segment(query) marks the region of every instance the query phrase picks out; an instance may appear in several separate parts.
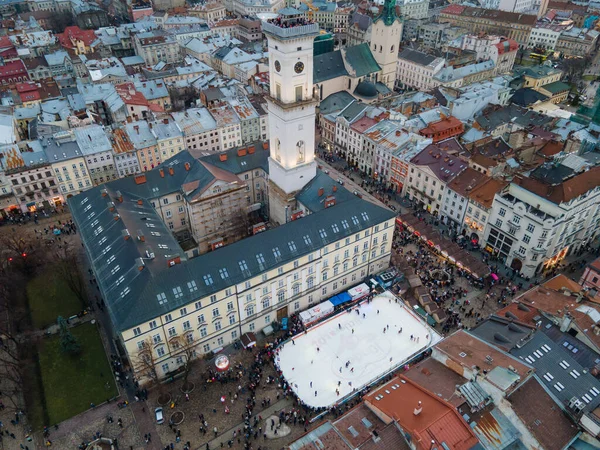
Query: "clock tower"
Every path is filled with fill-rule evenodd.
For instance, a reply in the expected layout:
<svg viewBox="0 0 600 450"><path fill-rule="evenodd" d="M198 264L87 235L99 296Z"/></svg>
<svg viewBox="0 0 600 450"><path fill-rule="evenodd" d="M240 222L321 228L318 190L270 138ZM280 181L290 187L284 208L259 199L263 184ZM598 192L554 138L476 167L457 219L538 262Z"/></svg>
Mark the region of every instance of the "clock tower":
<svg viewBox="0 0 600 450"><path fill-rule="evenodd" d="M277 17L263 22L262 29L268 40L270 85L270 94L267 98L268 105L270 140L269 177L269 201L270 219L281 224L288 222L295 207L295 194L316 176L316 163L314 159L316 99L313 95L313 45L315 36L319 34L319 25L305 19L300 11L290 8L283 8Z"/></svg>

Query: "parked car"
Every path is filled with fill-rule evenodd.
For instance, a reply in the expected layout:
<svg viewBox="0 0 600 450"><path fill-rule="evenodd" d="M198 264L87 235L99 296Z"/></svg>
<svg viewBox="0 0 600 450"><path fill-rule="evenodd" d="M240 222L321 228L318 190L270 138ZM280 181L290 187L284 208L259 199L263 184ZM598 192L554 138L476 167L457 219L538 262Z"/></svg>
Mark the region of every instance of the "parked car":
<svg viewBox="0 0 600 450"><path fill-rule="evenodd" d="M163 408L161 407L157 407L155 410L155 416L157 424L163 424L164 422Z"/></svg>

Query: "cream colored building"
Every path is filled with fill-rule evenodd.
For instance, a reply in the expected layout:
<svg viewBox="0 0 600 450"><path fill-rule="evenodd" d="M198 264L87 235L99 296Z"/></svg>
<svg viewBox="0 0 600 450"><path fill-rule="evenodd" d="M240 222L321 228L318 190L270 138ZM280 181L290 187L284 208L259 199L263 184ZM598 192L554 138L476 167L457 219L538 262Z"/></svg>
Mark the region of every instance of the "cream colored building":
<svg viewBox="0 0 600 450"><path fill-rule="evenodd" d="M190 260L174 241L163 223L146 200L113 190L110 185L93 189L69 201L74 219L83 231L84 247L91 260L113 324L140 381L146 382L146 365L140 362L143 354L151 356L152 365L160 377L168 376L184 364L184 342L193 342L196 356L216 351L240 338L242 333L261 330L272 322L316 304L363 281L367 277L388 267L394 226L394 213L365 201L340 188L335 192L341 202L326 208L318 201L318 192L311 188L303 192L311 206L314 200L321 207L305 217ZM321 173L318 177L329 193L336 183ZM147 218L146 222L140 219L140 210ZM148 228L148 218L153 227Z"/></svg>
<svg viewBox="0 0 600 450"><path fill-rule="evenodd" d="M88 172L85 159L79 146L74 132L70 130L56 133L50 138L41 139L40 142L51 166L62 196L67 198L88 189L92 186L92 182Z"/></svg>
<svg viewBox="0 0 600 450"><path fill-rule="evenodd" d="M168 118L162 119L164 120L152 122L152 126L151 131L155 138L158 152L162 161L166 161L168 159L184 150L185 150L185 141L182 130L176 122Z"/></svg>

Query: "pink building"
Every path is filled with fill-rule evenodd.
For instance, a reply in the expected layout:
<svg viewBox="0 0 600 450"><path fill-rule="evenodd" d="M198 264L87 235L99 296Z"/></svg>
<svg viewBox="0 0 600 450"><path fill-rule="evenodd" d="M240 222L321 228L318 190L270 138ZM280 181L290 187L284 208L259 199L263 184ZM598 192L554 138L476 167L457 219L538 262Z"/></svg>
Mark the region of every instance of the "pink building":
<svg viewBox="0 0 600 450"><path fill-rule="evenodd" d="M581 278L579 282L582 286L590 288L595 290L600 293L600 258L598 258L587 265ZM595 295L598 296L598 294Z"/></svg>

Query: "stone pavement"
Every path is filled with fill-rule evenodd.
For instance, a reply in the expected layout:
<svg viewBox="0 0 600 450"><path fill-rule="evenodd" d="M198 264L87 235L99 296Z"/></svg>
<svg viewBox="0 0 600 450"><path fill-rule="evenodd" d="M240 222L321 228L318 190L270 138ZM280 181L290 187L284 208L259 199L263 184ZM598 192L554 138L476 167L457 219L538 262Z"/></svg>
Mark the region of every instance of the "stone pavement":
<svg viewBox="0 0 600 450"><path fill-rule="evenodd" d="M253 418L259 416L263 418L259 426L262 426L265 430L264 420L273 415L277 415L282 410L291 408L293 405L293 400L290 398L283 398L261 412L252 416L251 422L255 419ZM208 442L209 446L211 450L227 446L227 442L232 438L233 430L243 429L244 425L243 421L236 426L224 432L219 429L219 435L214 439ZM206 442L198 447L198 450L206 450ZM210 433L213 433L211 428ZM261 441L264 438L260 437Z"/></svg>

